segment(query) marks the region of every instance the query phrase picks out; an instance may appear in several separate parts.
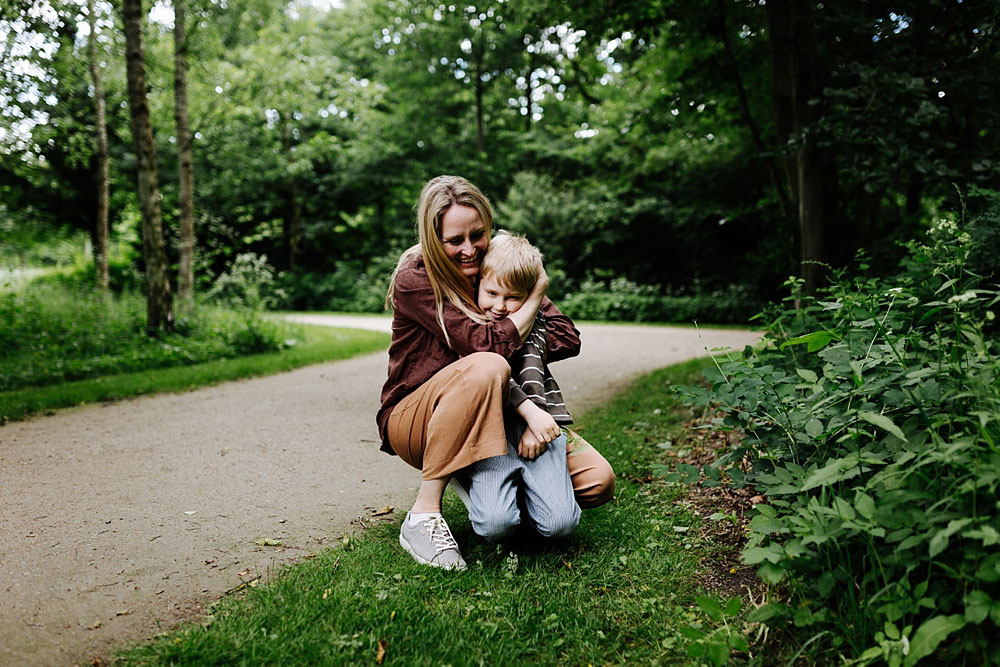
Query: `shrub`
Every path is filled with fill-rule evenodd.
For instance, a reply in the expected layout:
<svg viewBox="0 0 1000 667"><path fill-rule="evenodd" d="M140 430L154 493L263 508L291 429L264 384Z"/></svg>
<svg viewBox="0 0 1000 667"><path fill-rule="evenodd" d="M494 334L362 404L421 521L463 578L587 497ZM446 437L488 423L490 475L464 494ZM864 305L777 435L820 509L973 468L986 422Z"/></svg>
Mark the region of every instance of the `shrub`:
<svg viewBox="0 0 1000 667"><path fill-rule="evenodd" d="M755 618L789 625L823 640L814 644L868 662L910 665L931 654L949 662L997 663L1000 659L1000 524L997 499L1000 476L1000 368L997 340L990 334L1000 293L966 266L975 249L969 234L953 221L940 221L932 227L927 244L912 244L899 274L889 279L848 279L842 275L815 299L793 293L801 308L772 307L766 315L767 332L763 349L749 349L705 372L712 389L683 388L690 402L720 408L719 428L743 430L744 440L714 465L714 479L722 468L736 485L751 484L766 497L752 520L743 562L756 565L764 580L786 584L792 602L764 606Z"/></svg>
<svg viewBox="0 0 1000 667"><path fill-rule="evenodd" d="M586 280L578 290L569 293L558 301L559 308L572 318L581 319L632 322L688 322L695 321L720 324L727 323L745 323L762 308L763 304L752 297L748 287L732 285L722 290L689 294L664 294L661 288L655 285L641 285L623 278L615 278L608 282Z"/></svg>
<svg viewBox="0 0 1000 667"><path fill-rule="evenodd" d="M174 332L152 337L145 335L145 298L134 291L101 298L91 289L49 283L35 283L0 295L0 392L117 373L191 364L216 359L282 348L290 338L288 327L260 318L249 324L245 313L204 306L189 311L177 320Z"/></svg>

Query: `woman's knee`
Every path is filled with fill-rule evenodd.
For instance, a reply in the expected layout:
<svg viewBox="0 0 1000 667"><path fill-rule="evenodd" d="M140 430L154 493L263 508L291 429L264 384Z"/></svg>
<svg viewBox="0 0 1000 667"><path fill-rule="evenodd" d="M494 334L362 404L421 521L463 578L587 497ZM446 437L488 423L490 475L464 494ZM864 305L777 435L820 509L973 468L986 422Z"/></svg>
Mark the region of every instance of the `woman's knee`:
<svg viewBox="0 0 1000 667"><path fill-rule="evenodd" d="M476 352L463 358L466 367L464 372L468 375L481 380L486 384L499 383L506 385L510 375L510 366L507 360L499 354L491 352Z"/></svg>
<svg viewBox="0 0 1000 667"><path fill-rule="evenodd" d="M591 509L607 503L613 498L616 479L614 472L610 464L606 464L588 472L588 483L584 488L576 489L576 499L582 509Z"/></svg>

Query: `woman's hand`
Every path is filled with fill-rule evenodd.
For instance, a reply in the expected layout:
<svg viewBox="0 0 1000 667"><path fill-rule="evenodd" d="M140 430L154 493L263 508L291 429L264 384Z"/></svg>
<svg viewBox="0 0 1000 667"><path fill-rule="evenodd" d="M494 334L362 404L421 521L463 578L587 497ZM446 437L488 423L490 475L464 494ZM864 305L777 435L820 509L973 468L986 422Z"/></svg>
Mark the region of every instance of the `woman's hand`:
<svg viewBox="0 0 1000 667"><path fill-rule="evenodd" d="M548 277L543 267L534 285L520 308L515 312L510 314L508 318L516 327L521 340L525 340L530 332L548 286Z"/></svg>

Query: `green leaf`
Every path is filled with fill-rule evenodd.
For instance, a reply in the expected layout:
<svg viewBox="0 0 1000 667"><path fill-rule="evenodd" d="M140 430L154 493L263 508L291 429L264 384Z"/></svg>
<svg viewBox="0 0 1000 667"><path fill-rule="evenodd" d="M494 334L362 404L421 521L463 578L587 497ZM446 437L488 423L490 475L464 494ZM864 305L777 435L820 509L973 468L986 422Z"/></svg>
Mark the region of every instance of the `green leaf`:
<svg viewBox="0 0 1000 667"><path fill-rule="evenodd" d="M929 546L929 554L932 558L938 555L947 547L950 537L956 532L974 520L970 518L950 521L947 527L939 531L931 538Z"/></svg>
<svg viewBox="0 0 1000 667"><path fill-rule="evenodd" d="M796 373L805 381L810 384L815 384L818 380L817 374L811 370L796 368Z"/></svg>
<svg viewBox="0 0 1000 667"><path fill-rule="evenodd" d="M783 350L786 346L801 344L806 344L808 352L813 352L822 348L830 342L839 338L831 332L825 331L819 331L789 339L780 345L779 349Z"/></svg>
<svg viewBox="0 0 1000 667"><path fill-rule="evenodd" d="M905 442L909 442L901 429L897 426L886 416L866 411L859 411L858 415L861 419L870 423L890 433Z"/></svg>
<svg viewBox="0 0 1000 667"><path fill-rule="evenodd" d="M727 616L734 616L738 614L741 606L741 599L738 597L734 597L729 599L725 607L725 612Z"/></svg>
<svg viewBox="0 0 1000 667"><path fill-rule="evenodd" d="M723 643L717 643L713 642L708 647L707 656L712 665L718 667L724 665L728 662L729 654L729 648L727 644Z"/></svg>
<svg viewBox="0 0 1000 667"><path fill-rule="evenodd" d="M921 659L932 654L940 643L951 633L963 627L966 623L965 616L956 614L948 616L936 616L924 622L916 631L910 643L910 650L904 661L904 667L909 667L915 664Z"/></svg>
<svg viewBox="0 0 1000 667"><path fill-rule="evenodd" d="M722 621L725 615L722 607L715 599L700 596L695 598L696 603L709 617L718 622Z"/></svg>
<svg viewBox="0 0 1000 667"><path fill-rule="evenodd" d="M875 509L875 504L873 499L869 496L860 491L858 491L855 496L855 508L861 516L869 520L873 520Z"/></svg>
<svg viewBox="0 0 1000 667"><path fill-rule="evenodd" d="M774 618L784 616L788 613L789 609L786 605L775 602L770 602L753 610L747 615L746 620L752 623L765 623Z"/></svg>
<svg viewBox="0 0 1000 667"><path fill-rule="evenodd" d="M993 602L989 596L984 591L974 591L965 596L964 600L965 606L965 618L968 622L976 624L982 623L986 618L990 612Z"/></svg>
<svg viewBox="0 0 1000 667"><path fill-rule="evenodd" d="M813 418L806 422L805 426L805 430L808 435L814 438L818 438L822 434L824 430L822 422L820 420Z"/></svg>
<svg viewBox="0 0 1000 667"><path fill-rule="evenodd" d="M806 491L819 486L831 484L843 479L845 471L855 468L860 463L857 454L853 454L843 458L830 461L826 466L814 471L807 477L802 486L801 491Z"/></svg>
<svg viewBox="0 0 1000 667"><path fill-rule="evenodd" d="M777 565L770 563L764 563L757 570L759 576L764 579L775 585L779 584L784 578L785 574L785 570Z"/></svg>
<svg viewBox="0 0 1000 667"><path fill-rule="evenodd" d="M745 653L749 651L749 648L747 643L743 636L736 632L730 632L729 637L729 646L734 650Z"/></svg>
<svg viewBox="0 0 1000 667"><path fill-rule="evenodd" d="M678 628L679 632L689 639L696 640L702 639L706 636L704 632L695 628L687 626L683 626Z"/></svg>

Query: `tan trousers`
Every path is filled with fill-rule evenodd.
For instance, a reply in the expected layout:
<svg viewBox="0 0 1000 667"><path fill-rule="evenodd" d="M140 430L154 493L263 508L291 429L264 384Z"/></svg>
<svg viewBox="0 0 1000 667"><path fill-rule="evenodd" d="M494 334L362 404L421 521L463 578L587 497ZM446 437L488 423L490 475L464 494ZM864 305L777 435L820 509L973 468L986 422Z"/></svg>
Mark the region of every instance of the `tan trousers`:
<svg viewBox="0 0 1000 667"><path fill-rule="evenodd" d="M446 477L482 459L507 454L503 415L510 370L506 360L496 353L480 352L465 357L443 368L394 407L387 424L388 440L396 454L411 466L420 469L424 481ZM574 433L568 432L567 464L578 504L583 508L596 507L609 501L613 495L615 479L611 466L598 451Z"/></svg>

